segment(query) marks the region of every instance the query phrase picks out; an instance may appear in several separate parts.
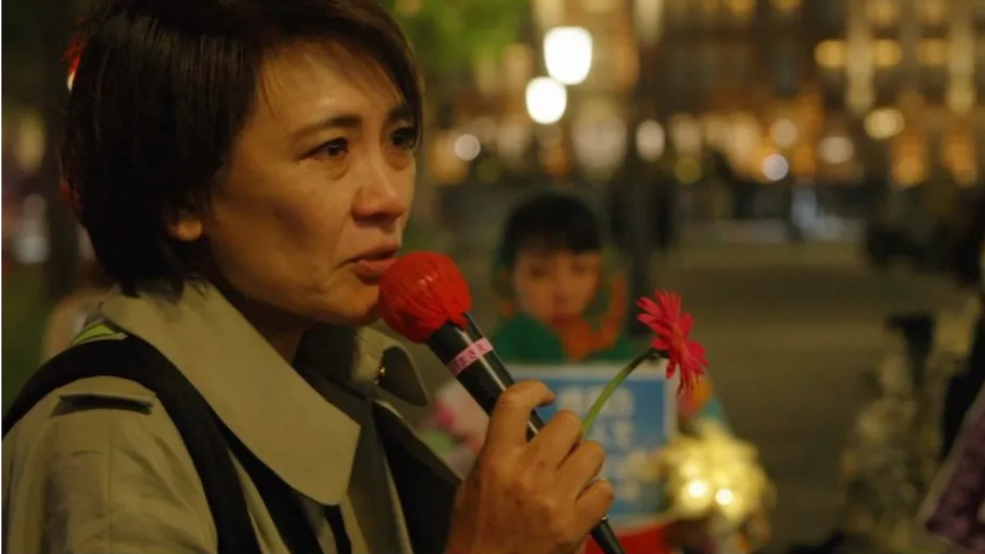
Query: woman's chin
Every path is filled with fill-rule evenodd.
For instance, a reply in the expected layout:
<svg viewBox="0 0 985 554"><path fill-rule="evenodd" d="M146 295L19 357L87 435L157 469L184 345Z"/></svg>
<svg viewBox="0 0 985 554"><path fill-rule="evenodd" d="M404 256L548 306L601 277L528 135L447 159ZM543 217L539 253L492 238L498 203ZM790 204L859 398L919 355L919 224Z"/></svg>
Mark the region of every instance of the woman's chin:
<svg viewBox="0 0 985 554"><path fill-rule="evenodd" d="M325 323L355 327L360 327L374 324L379 318L379 308L378 291L374 294L367 294L363 291L358 291L329 305L323 306L320 312L318 319Z"/></svg>
<svg viewBox="0 0 985 554"><path fill-rule="evenodd" d="M582 319L580 314L575 313L571 314L555 314L551 320L552 324L558 325L569 324L573 322L578 321Z"/></svg>
<svg viewBox="0 0 985 554"><path fill-rule="evenodd" d="M362 327L369 326L377 322L380 318L379 311L375 307L372 309L361 313L353 317L353 318L349 324L354 327Z"/></svg>

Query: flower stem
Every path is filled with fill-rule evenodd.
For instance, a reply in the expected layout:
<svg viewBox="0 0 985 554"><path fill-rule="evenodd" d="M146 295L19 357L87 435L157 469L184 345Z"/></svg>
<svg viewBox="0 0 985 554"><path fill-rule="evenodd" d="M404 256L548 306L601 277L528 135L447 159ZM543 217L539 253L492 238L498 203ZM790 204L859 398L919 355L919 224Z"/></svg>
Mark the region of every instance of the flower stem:
<svg viewBox="0 0 985 554"><path fill-rule="evenodd" d="M633 360L608 382L599 396L592 405L582 425L583 436L587 436L607 400L638 366L644 362L653 358L659 354L657 350L650 348Z"/></svg>

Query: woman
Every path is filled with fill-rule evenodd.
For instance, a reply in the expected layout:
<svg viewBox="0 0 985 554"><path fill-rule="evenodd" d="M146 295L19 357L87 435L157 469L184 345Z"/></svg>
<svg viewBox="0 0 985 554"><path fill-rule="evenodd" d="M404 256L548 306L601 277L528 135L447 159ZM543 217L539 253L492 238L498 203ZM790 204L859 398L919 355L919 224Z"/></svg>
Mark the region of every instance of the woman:
<svg viewBox="0 0 985 554"><path fill-rule="evenodd" d="M579 419L569 414L556 417L528 444L524 430L531 409L553 399L543 383L525 383L506 391L494 412L488 445L476 470L449 491L414 488L416 481L434 482L441 470L378 398L378 387L420 404L426 397L415 372L397 344L362 327L376 319L379 280L398 252L414 190L415 152L421 119L421 95L411 50L391 18L372 0L114 0L100 5L83 26L62 154L65 173L100 264L117 285L100 307L100 319L38 376L86 359L85 375L32 402L21 400L16 419L3 418L3 550L14 552L226 552L244 533L230 533L229 521L244 522L261 552L574 552L612 503L612 486L595 478L604 459L599 445L579 440ZM223 450L203 462L200 427L214 429ZM215 484L242 489L242 494L216 498ZM194 426L187 426L189 406L203 407ZM177 387L187 402L171 402ZM447 501L447 513L428 509ZM120 368L123 359L145 367Z"/></svg>

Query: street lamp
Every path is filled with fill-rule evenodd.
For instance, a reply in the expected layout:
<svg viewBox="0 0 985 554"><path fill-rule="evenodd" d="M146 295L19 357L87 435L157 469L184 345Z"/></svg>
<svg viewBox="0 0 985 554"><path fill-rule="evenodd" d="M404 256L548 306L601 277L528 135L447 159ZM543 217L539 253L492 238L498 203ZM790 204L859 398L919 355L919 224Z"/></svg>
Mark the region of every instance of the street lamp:
<svg viewBox="0 0 985 554"><path fill-rule="evenodd" d="M557 81L566 85L576 85L582 83L587 77L591 67L593 46L591 34L585 29L580 27L556 27L547 32L544 39L544 50L545 62L549 75Z"/></svg>
<svg viewBox="0 0 985 554"><path fill-rule="evenodd" d="M837 165L845 163L852 159L855 151L853 142L846 136L836 135L832 135L821 139L818 145L818 157L827 164Z"/></svg>
<svg viewBox="0 0 985 554"><path fill-rule="evenodd" d="M867 115L864 121L864 127L867 134L872 138L876 140L885 140L893 137L900 133L903 129L905 124L903 115L900 111L894 108L882 108L871 112Z"/></svg>
<svg viewBox="0 0 985 554"><path fill-rule="evenodd" d="M564 114L567 106L567 92L565 86L552 78L544 77L539 77L531 80L528 84L526 90L526 106L531 119L540 124L548 125L558 122Z"/></svg>
<svg viewBox="0 0 985 554"><path fill-rule="evenodd" d="M651 120L646 120L639 125L636 132L636 139L638 152L643 161L652 162L659 160L664 153L666 144L666 135L664 129L657 121Z"/></svg>
<svg viewBox="0 0 985 554"><path fill-rule="evenodd" d="M785 157L777 153L773 153L765 158L762 165L762 171L764 176L769 180L773 182L781 181L789 174L789 163Z"/></svg>
<svg viewBox="0 0 985 554"><path fill-rule="evenodd" d="M799 138L799 130L796 124L790 118L782 118L775 121L770 128L771 137L777 146L784 149L790 148L798 142Z"/></svg>

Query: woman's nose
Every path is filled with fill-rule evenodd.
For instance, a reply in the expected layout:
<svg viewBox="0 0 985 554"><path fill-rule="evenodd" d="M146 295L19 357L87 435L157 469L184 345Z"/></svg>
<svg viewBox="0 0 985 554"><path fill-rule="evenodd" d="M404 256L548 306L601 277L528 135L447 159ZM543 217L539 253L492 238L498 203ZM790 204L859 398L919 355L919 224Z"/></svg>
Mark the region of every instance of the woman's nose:
<svg viewBox="0 0 985 554"><path fill-rule="evenodd" d="M396 171L385 164L375 164L366 173L363 184L358 190L353 203L353 216L359 220L376 220L387 221L399 219L409 211L409 193L408 188L412 185L404 171Z"/></svg>

